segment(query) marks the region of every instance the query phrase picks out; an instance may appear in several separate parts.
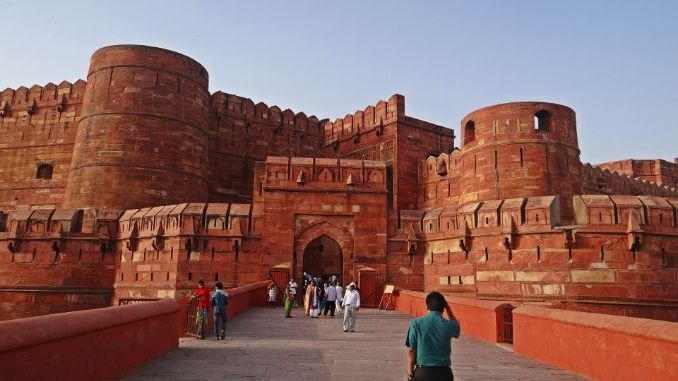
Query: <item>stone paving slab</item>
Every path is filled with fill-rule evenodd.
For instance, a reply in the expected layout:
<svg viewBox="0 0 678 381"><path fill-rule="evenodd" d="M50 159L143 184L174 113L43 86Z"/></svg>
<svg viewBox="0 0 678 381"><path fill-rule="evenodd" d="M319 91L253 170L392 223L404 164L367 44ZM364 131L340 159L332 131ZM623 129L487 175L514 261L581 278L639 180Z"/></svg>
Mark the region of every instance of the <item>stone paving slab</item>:
<svg viewBox="0 0 678 381"><path fill-rule="evenodd" d="M221 380L325 380L357 381L406 380L406 349L404 345L405 334L411 317L400 312L363 309L359 310L356 332L344 333L341 326L341 318L313 319L301 315L302 309L294 309L293 319L284 319L282 309L255 308L247 311L228 322L226 341L182 339L178 349L128 375L124 380L129 381L154 380L183 380L188 381ZM545 365L514 353L509 349L480 341L468 336L453 341L453 369L456 381L489 380L551 380L566 381L587 379L575 374Z"/></svg>

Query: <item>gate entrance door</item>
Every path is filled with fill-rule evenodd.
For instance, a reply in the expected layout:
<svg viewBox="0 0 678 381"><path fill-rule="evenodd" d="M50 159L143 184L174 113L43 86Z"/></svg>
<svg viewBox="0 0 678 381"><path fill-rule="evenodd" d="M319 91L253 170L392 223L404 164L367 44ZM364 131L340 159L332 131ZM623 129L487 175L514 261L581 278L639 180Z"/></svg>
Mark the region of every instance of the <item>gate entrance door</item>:
<svg viewBox="0 0 678 381"><path fill-rule="evenodd" d="M282 303L282 299L283 293L286 288L290 278L290 268L274 268L269 271L271 280L274 282L277 288L276 299L275 303L279 305Z"/></svg>
<svg viewBox="0 0 678 381"><path fill-rule="evenodd" d="M361 302L361 306L370 307L376 307L378 303L379 298L382 295L377 295L378 291L377 289L378 273L373 270L361 270L359 273L359 282Z"/></svg>
<svg viewBox="0 0 678 381"><path fill-rule="evenodd" d="M326 280L333 275L340 277L342 276L343 258L342 251L338 243L326 235L321 235L309 243L303 253L303 266L302 270L313 277L321 277Z"/></svg>

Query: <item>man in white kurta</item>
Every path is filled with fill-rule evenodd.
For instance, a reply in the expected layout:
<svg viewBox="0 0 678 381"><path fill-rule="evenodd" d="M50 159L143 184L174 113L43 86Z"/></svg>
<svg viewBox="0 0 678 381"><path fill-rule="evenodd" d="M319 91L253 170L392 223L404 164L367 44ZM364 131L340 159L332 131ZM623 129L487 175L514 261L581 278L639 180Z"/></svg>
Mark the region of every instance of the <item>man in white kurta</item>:
<svg viewBox="0 0 678 381"><path fill-rule="evenodd" d="M342 304L344 308L344 315L343 326L344 332L354 332L355 325L356 319L356 311L359 310L360 304L360 296L356 288L355 283L352 282L349 286L344 296Z"/></svg>

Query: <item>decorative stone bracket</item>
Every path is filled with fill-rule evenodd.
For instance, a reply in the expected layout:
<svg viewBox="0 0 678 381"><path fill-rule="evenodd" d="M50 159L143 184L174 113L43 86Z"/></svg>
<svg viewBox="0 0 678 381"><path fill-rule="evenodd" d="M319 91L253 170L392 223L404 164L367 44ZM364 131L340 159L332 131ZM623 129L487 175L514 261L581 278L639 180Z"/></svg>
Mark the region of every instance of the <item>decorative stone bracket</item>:
<svg viewBox="0 0 678 381"><path fill-rule="evenodd" d="M59 96L59 100L56 108L58 112L61 112L65 111L67 103L66 100L65 93L63 93Z"/></svg>
<svg viewBox="0 0 678 381"><path fill-rule="evenodd" d="M459 237L459 247L465 254L465 260L468 260L468 255L471 250L472 246L472 238L470 230L467 222L464 222L463 228L460 236Z"/></svg>
<svg viewBox="0 0 678 381"><path fill-rule="evenodd" d="M414 227L410 226L407 232L406 244L407 246L407 253L409 257L409 264L411 265L413 261L413 258L415 254L418 247L418 239L415 232Z"/></svg>
<svg viewBox="0 0 678 381"><path fill-rule="evenodd" d="M511 218L508 220L510 221L508 226L502 228L502 235L504 236L503 245L507 250L512 251L515 245L515 235L516 227L513 219Z"/></svg>
<svg viewBox="0 0 678 381"><path fill-rule="evenodd" d="M628 249L634 253L634 260L635 258L635 253L640 249L642 242L642 236L644 232L640 226L640 217L639 213L635 211L631 211L629 214L629 218L626 233L627 233Z"/></svg>
<svg viewBox="0 0 678 381"><path fill-rule="evenodd" d="M383 119L380 119L380 123L379 124L375 130L375 133L377 136L381 136L383 133L384 126L383 125Z"/></svg>
<svg viewBox="0 0 678 381"><path fill-rule="evenodd" d="M26 110L29 115L33 115L35 111L36 105L36 104L35 100L32 100L27 107L27 109Z"/></svg>
<svg viewBox="0 0 678 381"><path fill-rule="evenodd" d="M9 115L9 107L7 101L2 101L0 104L0 117L4 117L8 115Z"/></svg>

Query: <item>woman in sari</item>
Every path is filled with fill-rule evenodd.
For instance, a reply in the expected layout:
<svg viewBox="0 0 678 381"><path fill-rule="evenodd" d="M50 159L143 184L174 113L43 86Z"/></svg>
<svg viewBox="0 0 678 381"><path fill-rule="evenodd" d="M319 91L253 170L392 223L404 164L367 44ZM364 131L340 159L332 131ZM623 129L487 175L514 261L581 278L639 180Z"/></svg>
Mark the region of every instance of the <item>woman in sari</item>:
<svg viewBox="0 0 678 381"><path fill-rule="evenodd" d="M291 290L288 286L285 291L284 298L284 304L285 318L292 318L291 313L294 301L294 294L292 294Z"/></svg>
<svg viewBox="0 0 678 381"><path fill-rule="evenodd" d="M320 304L319 295L319 291L318 286L316 281L312 281L310 288L311 292L309 294L309 313L312 318L318 318Z"/></svg>
<svg viewBox="0 0 678 381"><path fill-rule="evenodd" d="M306 315L309 315L310 309L310 303L309 305L311 290L312 292L312 283L308 283L308 284L305 291L304 298L304 310Z"/></svg>

